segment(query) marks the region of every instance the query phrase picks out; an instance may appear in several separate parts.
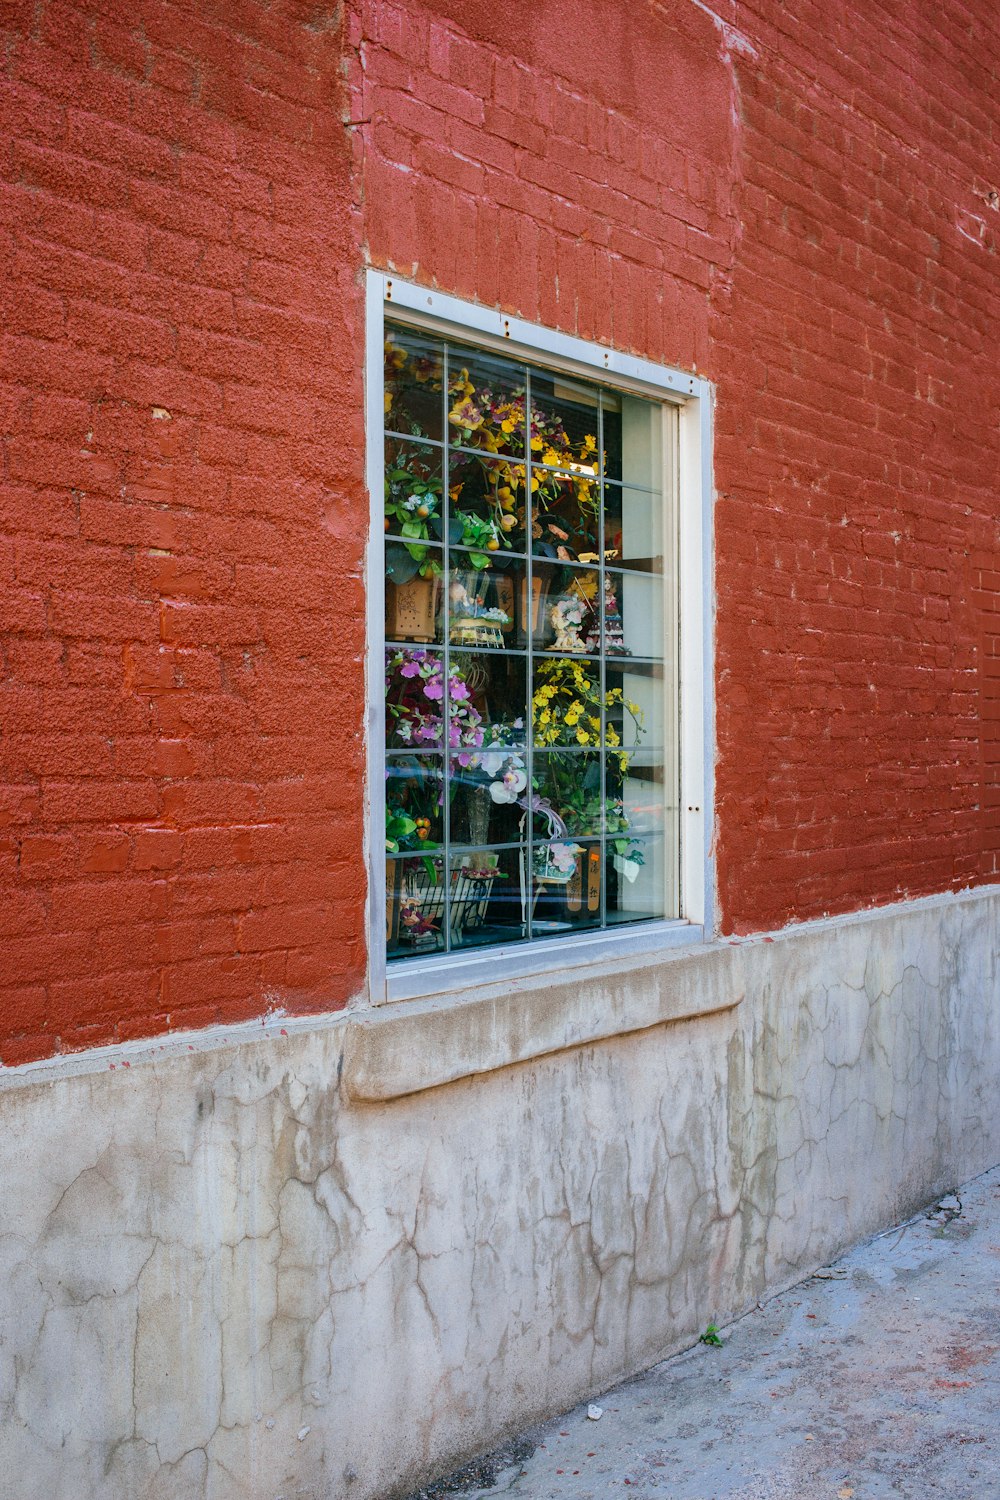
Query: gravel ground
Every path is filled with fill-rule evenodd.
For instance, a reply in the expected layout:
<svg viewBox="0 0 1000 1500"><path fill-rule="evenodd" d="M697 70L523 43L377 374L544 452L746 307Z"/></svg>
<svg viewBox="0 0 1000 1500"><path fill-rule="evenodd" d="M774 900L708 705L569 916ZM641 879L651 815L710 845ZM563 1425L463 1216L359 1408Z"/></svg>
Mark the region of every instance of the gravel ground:
<svg viewBox="0 0 1000 1500"><path fill-rule="evenodd" d="M582 1406L411 1496L409 1500L440 1500L456 1494L472 1500L503 1496L525 1500L826 1500L1000 1500L1000 1174L998 1167L888 1232L855 1248L833 1265L721 1331L722 1348L701 1344L596 1399L604 1414L595 1422Z"/></svg>

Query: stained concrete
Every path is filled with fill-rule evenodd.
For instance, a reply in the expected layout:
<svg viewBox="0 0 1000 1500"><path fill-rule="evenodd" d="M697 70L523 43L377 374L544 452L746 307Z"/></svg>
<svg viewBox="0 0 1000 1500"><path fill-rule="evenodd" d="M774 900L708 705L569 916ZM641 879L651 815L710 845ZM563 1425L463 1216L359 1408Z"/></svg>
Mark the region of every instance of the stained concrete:
<svg viewBox="0 0 1000 1500"><path fill-rule="evenodd" d="M685 1347L711 1317L725 1322L944 1189L1000 1161L1000 1015L996 1003L1000 890L918 901L735 944L725 942L521 990L512 1006L455 997L437 1006L394 1006L392 1026L373 1026L362 1014L133 1046L0 1076L0 1500L385 1500ZM587 1040L606 1014L624 1031ZM361 1101L343 1087L348 1077L369 1091ZM366 1045L352 1051L352 1029L364 1026Z"/></svg>
<svg viewBox="0 0 1000 1500"><path fill-rule="evenodd" d="M950 1195L722 1330L722 1348L701 1345L596 1398L604 1414L595 1422L581 1406L520 1439L523 1461L503 1462L490 1485L433 1485L411 1500L461 1493L465 1500L504 1496L531 1500L749 1500L991 1500L1000 1495L1000 1174L1000 1167Z"/></svg>

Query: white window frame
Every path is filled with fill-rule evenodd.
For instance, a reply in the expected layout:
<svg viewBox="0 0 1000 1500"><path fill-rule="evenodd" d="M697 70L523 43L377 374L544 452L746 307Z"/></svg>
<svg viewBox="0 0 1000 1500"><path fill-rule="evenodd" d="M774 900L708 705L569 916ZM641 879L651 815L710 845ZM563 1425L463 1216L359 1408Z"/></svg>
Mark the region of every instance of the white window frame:
<svg viewBox="0 0 1000 1500"><path fill-rule="evenodd" d="M700 377L618 352L370 269L366 278L365 408L367 435L367 480L371 507L367 556L367 733L366 832L369 1001L373 1004L439 994L508 978L519 980L613 959L616 954L650 953L708 941L714 933L714 864L712 855L714 742L712 572L712 385ZM607 930L439 955L386 964L384 617L384 344L386 315L514 357L592 379L678 407L678 546L680 815L679 819L681 918L644 922L619 932Z"/></svg>

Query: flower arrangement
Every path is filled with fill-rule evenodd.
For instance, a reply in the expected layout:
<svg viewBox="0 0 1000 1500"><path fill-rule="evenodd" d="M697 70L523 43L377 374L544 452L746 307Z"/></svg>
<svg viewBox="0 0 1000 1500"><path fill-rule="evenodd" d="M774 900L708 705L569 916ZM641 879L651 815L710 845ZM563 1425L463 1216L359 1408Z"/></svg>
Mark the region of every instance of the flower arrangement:
<svg viewBox="0 0 1000 1500"><path fill-rule="evenodd" d="M468 764L469 752L482 746L484 733L482 716L473 705L469 687L461 670L454 664L450 665L446 687L441 656L421 648L399 648L388 653L385 678L387 725L404 745L426 748L443 748L444 730L444 699L447 690L449 709L449 748L460 752L456 758L459 764Z"/></svg>
<svg viewBox="0 0 1000 1500"><path fill-rule="evenodd" d="M387 470L385 480L385 532L405 539L391 551L403 555L387 558L395 581L404 582L418 572L424 577L431 577L441 573L441 566L434 554L429 551L428 542L440 539L441 527L440 507L442 486L441 481L432 475L416 454L407 451L400 455L394 467ZM405 560L407 553L413 564L408 566Z"/></svg>
<svg viewBox="0 0 1000 1500"><path fill-rule="evenodd" d="M589 663L554 658L540 661L537 671L538 685L532 699L532 719L536 746L548 748L575 744L597 746L600 741L602 694L598 676ZM642 733L644 721L640 705L624 697L622 688L609 688L602 697L605 712L620 704L633 720L639 737ZM620 735L614 725L605 720L605 743L613 748L621 745ZM626 750L618 750L618 759L623 773L627 768L630 757Z"/></svg>
<svg viewBox="0 0 1000 1500"><path fill-rule="evenodd" d="M575 446L558 416L531 402L530 411L524 390L497 393L487 387L475 387L465 367L449 383L449 398L453 401L448 417L459 443L501 462L489 464L502 528L513 529L503 518L512 516L523 524L529 481L523 457L527 446L533 457L530 488L536 511L532 529L539 553L570 558L564 545L571 537L565 529L542 517L574 500L580 512L596 525L599 503L596 439L588 434Z"/></svg>
<svg viewBox="0 0 1000 1500"><path fill-rule="evenodd" d="M528 490L533 501L532 532L536 555L573 560L569 545L575 530L577 544L595 545L599 514L598 447L592 434L574 443L559 416L528 400L523 387L500 392L474 382L467 367L452 374L447 385L448 425L458 450L452 456L450 542L473 550L472 565L483 570L515 529L526 525ZM385 345L385 406L387 426L418 439L429 436L425 424L444 385L440 359L411 353L389 338ZM387 476L387 521L411 526L438 521L433 501L440 502L440 482L431 495L409 484L405 463ZM404 487L403 503L416 496L417 504L402 517L395 489L390 496L390 484ZM399 409L398 391L405 377L413 401L409 413ZM402 530L415 547L429 537ZM532 458L530 481L526 454Z"/></svg>

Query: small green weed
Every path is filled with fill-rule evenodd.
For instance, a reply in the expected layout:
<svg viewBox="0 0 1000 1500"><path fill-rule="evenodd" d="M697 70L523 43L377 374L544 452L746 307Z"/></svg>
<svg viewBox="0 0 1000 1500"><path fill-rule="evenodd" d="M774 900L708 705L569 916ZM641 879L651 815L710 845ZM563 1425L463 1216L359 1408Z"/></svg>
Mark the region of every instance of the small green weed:
<svg viewBox="0 0 1000 1500"><path fill-rule="evenodd" d="M723 1341L719 1335L718 1327L713 1323L709 1323L706 1328L705 1332L700 1335L699 1342L700 1342L712 1347L723 1347Z"/></svg>

